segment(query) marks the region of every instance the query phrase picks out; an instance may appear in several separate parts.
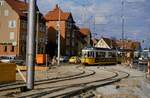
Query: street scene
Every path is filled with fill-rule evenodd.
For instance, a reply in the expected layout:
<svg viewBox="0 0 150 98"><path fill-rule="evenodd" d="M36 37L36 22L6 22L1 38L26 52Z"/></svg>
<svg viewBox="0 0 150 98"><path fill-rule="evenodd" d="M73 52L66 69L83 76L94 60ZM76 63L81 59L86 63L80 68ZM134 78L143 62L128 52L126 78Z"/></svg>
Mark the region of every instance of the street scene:
<svg viewBox="0 0 150 98"><path fill-rule="evenodd" d="M11 0L0 0L0 98L150 98L150 43L149 45L150 37L150 31L149 27L150 23L149 13L150 3L148 0L83 0L80 1L76 0Z"/></svg>

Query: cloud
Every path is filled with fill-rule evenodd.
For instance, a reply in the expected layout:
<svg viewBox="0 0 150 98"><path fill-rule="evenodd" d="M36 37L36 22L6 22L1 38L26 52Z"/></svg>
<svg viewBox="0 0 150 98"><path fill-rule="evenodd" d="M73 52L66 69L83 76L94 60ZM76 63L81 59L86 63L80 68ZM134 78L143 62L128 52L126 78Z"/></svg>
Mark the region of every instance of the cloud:
<svg viewBox="0 0 150 98"><path fill-rule="evenodd" d="M142 38L146 37L146 32L150 32L149 26L150 24L150 17L149 19L150 14L149 12L150 8L150 4L149 0L125 0L124 11L123 13L122 10L121 0L61 0L61 3L60 0L38 0L38 4L41 11L44 13L51 10L55 7L56 4L59 4L63 11L71 12L75 21L79 26L83 26L85 24L89 24L92 32L100 33L98 34L101 35L103 34L109 36L109 35L113 36L114 35L121 38L121 27L122 23L121 14L124 13L125 19L125 30L130 38L134 37L134 32L138 32L137 36ZM94 27L94 21L95 19L95 24L96 26ZM106 33L101 33L101 32L105 32ZM94 30L93 28L94 28L96 29Z"/></svg>
<svg viewBox="0 0 150 98"><path fill-rule="evenodd" d="M125 0L128 2L145 2L145 0Z"/></svg>
<svg viewBox="0 0 150 98"><path fill-rule="evenodd" d="M107 24L108 21L106 17L99 16L95 16L95 24Z"/></svg>

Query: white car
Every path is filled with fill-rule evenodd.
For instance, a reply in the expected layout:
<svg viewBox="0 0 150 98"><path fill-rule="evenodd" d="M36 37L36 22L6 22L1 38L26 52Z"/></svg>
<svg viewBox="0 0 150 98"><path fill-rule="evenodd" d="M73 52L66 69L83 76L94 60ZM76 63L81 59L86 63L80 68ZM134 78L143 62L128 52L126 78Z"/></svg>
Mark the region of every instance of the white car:
<svg viewBox="0 0 150 98"><path fill-rule="evenodd" d="M14 57L3 56L0 58L0 62L5 63L9 63L13 61L14 59Z"/></svg>
<svg viewBox="0 0 150 98"><path fill-rule="evenodd" d="M138 64L145 65L149 64L148 63L148 58L146 58L140 57L138 61Z"/></svg>

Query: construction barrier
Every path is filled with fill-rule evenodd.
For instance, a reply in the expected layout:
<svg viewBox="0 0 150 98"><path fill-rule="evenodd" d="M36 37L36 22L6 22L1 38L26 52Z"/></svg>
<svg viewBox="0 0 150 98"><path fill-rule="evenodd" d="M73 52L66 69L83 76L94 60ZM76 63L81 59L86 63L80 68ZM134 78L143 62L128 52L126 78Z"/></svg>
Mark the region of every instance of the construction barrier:
<svg viewBox="0 0 150 98"><path fill-rule="evenodd" d="M36 57L36 63L39 64L45 64L46 62L46 55L44 54L37 54Z"/></svg>
<svg viewBox="0 0 150 98"><path fill-rule="evenodd" d="M0 83L4 83L15 82L16 80L16 64L10 63L0 63Z"/></svg>

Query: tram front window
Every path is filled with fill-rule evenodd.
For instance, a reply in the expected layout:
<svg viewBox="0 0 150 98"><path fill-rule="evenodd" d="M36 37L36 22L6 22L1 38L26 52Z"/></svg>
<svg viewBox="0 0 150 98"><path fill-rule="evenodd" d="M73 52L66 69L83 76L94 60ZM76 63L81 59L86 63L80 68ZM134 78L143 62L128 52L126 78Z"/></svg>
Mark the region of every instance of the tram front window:
<svg viewBox="0 0 150 98"><path fill-rule="evenodd" d="M82 57L94 57L94 52L83 52L82 55Z"/></svg>
<svg viewBox="0 0 150 98"><path fill-rule="evenodd" d="M82 55L82 57L87 57L88 56L87 52L83 52Z"/></svg>

